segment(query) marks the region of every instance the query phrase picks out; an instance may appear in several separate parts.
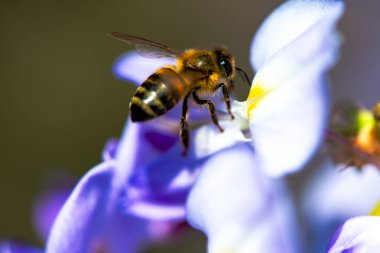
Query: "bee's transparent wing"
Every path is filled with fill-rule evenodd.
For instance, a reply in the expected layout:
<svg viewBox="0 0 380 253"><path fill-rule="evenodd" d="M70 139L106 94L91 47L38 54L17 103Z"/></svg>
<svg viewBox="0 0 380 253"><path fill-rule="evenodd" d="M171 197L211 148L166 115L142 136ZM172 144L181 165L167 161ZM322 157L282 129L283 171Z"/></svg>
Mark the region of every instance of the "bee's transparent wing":
<svg viewBox="0 0 380 253"><path fill-rule="evenodd" d="M112 32L108 35L123 42L134 45L136 48L138 53L142 56L148 58L160 58L167 57L176 58L179 52L176 50L168 47L157 42L156 42L131 35L121 33L117 32Z"/></svg>

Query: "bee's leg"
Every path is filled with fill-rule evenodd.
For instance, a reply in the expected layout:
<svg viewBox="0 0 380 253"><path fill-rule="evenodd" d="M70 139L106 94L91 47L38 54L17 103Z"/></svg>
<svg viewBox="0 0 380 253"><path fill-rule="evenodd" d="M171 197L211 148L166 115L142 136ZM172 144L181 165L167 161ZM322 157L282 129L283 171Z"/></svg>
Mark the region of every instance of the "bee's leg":
<svg viewBox="0 0 380 253"><path fill-rule="evenodd" d="M188 149L189 145L189 133L187 121L188 113L188 99L191 93L188 93L185 97L183 101L182 109L182 113L180 125L180 133L181 141L184 147L184 149L182 153L183 156L186 156L187 154Z"/></svg>
<svg viewBox="0 0 380 253"><path fill-rule="evenodd" d="M221 87L222 89L223 94L225 101L227 109L227 111L231 116L232 121L235 118L231 111L231 105L230 98L227 86L223 83L221 83L216 87L219 88Z"/></svg>
<svg viewBox="0 0 380 253"><path fill-rule="evenodd" d="M215 105L211 102L213 101L209 100L200 99L196 93L196 91L193 91L192 93L194 100L197 104L203 105L206 104L208 105L209 112L212 118L213 123L217 126L220 131L223 132L224 130L219 124L215 111Z"/></svg>

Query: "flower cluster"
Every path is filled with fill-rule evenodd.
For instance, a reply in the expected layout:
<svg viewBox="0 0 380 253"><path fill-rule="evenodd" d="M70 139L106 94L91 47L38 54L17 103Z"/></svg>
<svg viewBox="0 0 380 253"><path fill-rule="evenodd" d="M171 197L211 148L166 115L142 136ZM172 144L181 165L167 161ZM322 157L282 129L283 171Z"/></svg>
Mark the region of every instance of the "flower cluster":
<svg viewBox="0 0 380 253"><path fill-rule="evenodd" d="M222 133L212 124L206 110L190 111L191 144L187 157L181 156L182 146L178 136L180 109L176 107L163 116L145 123L134 123L128 120L123 134L119 141L115 140L108 142L103 152L103 161L83 176L61 208L50 229L44 253L104 253L139 252L145 244L172 236L180 224L186 222L206 235L208 242L207 250L211 253L250 253L254 252L281 253L313 252L319 250L330 253L359 252L380 252L380 240L376 237L380 229L380 218L376 216L357 217L347 221L335 235L328 247L330 228L336 229L336 222L351 217L365 214L370 212L359 210L321 218L323 212L320 208L334 205L323 205L329 198L329 186L308 187L305 191L311 203L307 209L309 224L326 237L315 235L319 240L316 247L301 244L303 237L298 225L293 199L286 181L286 175L300 171L316 152L323 141L327 127L329 102L327 73L336 63L341 40L336 30L336 26L344 10L344 2L339 0L290 0L281 5L270 14L258 31L252 42L250 59L256 73L246 100L241 102L233 101L232 105L233 121L221 105L218 111L220 125L226 130ZM116 62L114 70L117 77L139 85L158 68L166 64L175 64L171 59L146 59L133 52L128 52ZM40 252L33 249L22 251L17 249L19 245L8 241L0 244L0 252ZM366 200L367 205L373 207L380 198L380 191L376 189L372 201ZM374 109L373 119L378 122L379 109ZM379 177L378 173L370 179L378 179L372 185L377 184ZM350 195L338 192L336 198Z"/></svg>

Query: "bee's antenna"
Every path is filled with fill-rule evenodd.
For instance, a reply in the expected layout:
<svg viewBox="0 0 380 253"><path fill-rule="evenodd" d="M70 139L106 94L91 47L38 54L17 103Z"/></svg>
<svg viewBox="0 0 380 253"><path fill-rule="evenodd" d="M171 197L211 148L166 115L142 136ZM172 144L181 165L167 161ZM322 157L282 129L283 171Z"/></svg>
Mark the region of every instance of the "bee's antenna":
<svg viewBox="0 0 380 253"><path fill-rule="evenodd" d="M247 82L248 86L251 87L251 83L250 79L251 80L248 76L246 72L241 68L237 67L234 68L238 71L240 77Z"/></svg>

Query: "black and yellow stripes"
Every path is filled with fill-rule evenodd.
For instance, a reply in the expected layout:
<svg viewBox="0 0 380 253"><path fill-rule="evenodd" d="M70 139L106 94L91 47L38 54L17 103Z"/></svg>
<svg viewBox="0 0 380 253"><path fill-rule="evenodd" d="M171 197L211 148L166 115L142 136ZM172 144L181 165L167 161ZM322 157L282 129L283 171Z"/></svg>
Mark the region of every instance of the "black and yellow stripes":
<svg viewBox="0 0 380 253"><path fill-rule="evenodd" d="M183 81L176 72L169 68L161 68L153 74L137 89L135 94L132 98L130 105L131 117L132 121L145 121L162 115L175 106L181 97L181 95L178 89L183 89L184 84Z"/></svg>

